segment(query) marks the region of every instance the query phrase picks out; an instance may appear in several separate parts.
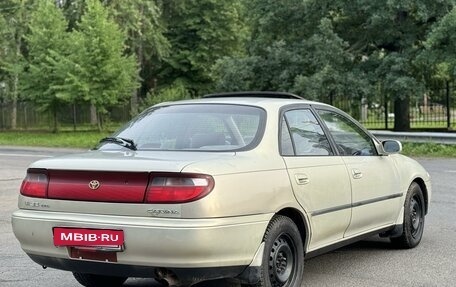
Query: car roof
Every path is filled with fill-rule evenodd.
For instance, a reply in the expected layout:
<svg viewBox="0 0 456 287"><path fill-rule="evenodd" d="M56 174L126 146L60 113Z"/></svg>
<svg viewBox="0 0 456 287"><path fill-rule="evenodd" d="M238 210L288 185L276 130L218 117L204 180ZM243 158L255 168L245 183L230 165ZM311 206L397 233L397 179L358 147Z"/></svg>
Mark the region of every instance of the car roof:
<svg viewBox="0 0 456 287"><path fill-rule="evenodd" d="M215 98L234 97L238 97L242 96L249 97L273 98L293 99L306 100L302 97L291 93L283 92L261 91L243 91L241 92L229 92L210 94L203 96L203 98Z"/></svg>
<svg viewBox="0 0 456 287"><path fill-rule="evenodd" d="M280 107L286 105L301 104L330 106L323 103L307 100L299 96L290 93L278 92L260 92L255 91L251 92L244 92L222 93L212 94L206 95L201 98L188 100L184 100L172 102L164 102L155 106L161 106L181 104L202 104L206 103L215 104L215 103L222 104L233 104L250 105L262 107L269 107L276 106Z"/></svg>

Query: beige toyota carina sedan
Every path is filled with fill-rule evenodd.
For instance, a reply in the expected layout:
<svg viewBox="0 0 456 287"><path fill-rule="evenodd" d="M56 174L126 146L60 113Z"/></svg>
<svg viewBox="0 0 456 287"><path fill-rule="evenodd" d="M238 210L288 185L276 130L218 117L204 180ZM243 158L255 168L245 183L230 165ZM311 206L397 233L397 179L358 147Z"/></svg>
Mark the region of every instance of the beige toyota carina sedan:
<svg viewBox="0 0 456 287"><path fill-rule="evenodd" d="M402 248L413 248L420 243L431 196L430 175L415 161L400 154L401 144L396 141L379 141L348 115L329 105L308 101L288 93L244 92L209 95L201 99L159 104L146 110L110 137L103 139L94 150L79 154L41 160L30 165L20 190L19 209L12 216L13 230L25 253L40 266L71 271L78 282L85 286L121 286L128 277L151 277L171 285L190 285L204 280L231 278L247 286L300 286L303 276L304 259L376 234L390 238L392 244Z"/></svg>

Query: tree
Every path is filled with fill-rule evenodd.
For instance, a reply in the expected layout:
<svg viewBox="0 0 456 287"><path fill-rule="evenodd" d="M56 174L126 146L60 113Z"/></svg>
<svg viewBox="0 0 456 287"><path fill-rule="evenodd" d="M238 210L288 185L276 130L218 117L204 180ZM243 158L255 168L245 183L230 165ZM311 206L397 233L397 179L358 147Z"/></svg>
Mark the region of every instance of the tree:
<svg viewBox="0 0 456 287"><path fill-rule="evenodd" d="M66 74L62 72L62 65L68 64L62 61L69 56L70 46L68 40L68 34L66 31L68 24L63 15L62 11L57 8L52 0L44 0L39 2L38 7L32 12L30 17L29 32L26 37L26 41L28 48L28 65L24 75L24 80L22 83L22 87L28 99L32 100L42 111L50 111L53 117L53 129L55 133L58 128L57 112L63 102L71 100L66 96L67 92L64 87L66 78Z"/></svg>
<svg viewBox="0 0 456 287"><path fill-rule="evenodd" d="M154 1L132 0L128 1L120 0L110 0L106 3L114 20L125 29L127 37L127 44L131 53L135 54L139 62L140 70L140 76L142 80L140 88L132 93L130 102L132 117L138 113L138 101L141 94L144 95L150 90L155 88L156 77L155 73L157 62L162 61L165 57L169 55L170 47L168 40L164 35L165 29L161 19L161 9Z"/></svg>
<svg viewBox="0 0 456 287"><path fill-rule="evenodd" d="M86 0L59 0L55 1L56 5L61 9L64 15L68 22L68 30L71 31L76 28L78 22L80 22L82 16L86 8Z"/></svg>
<svg viewBox="0 0 456 287"><path fill-rule="evenodd" d="M163 23L160 1L150 0L131 0L127 1L121 0L102 0L101 2L108 10L111 17L122 29L126 35L127 53L135 54L139 64L140 87L132 92L130 102L130 112L132 116L138 113L138 102L152 89L154 89L157 81L157 65L169 54L170 46L168 41L164 34L166 29ZM86 4L86 0L61 0L59 3L70 24L68 29L72 30L75 29L85 10Z"/></svg>
<svg viewBox="0 0 456 287"><path fill-rule="evenodd" d="M306 1L296 0L275 1L271 0L253 0L245 1L249 15L251 38L248 48L249 55L242 60L231 58L218 63L216 71L219 78L219 88L240 87L275 90L286 90L300 92L306 97L322 99L339 95L351 96L357 98L374 95L373 91L379 89L394 101L395 130L406 130L410 129L409 108L410 99L423 95L426 85L425 69L419 66L417 57L424 49L424 42L431 27L450 11L455 4L455 0L422 0L386 1L352 0L344 1L310 0ZM236 83L230 80L242 81Z"/></svg>
<svg viewBox="0 0 456 287"><path fill-rule="evenodd" d="M311 99L317 99L332 103L337 99L341 97L354 99L351 113L358 114L358 107L361 99L367 95L370 91L363 72L357 68L354 59L354 55L348 50L349 46L334 30L333 21L328 18L322 18L313 35L302 42L302 47L305 69L301 68L302 72L295 78L292 90L303 95Z"/></svg>
<svg viewBox="0 0 456 287"><path fill-rule="evenodd" d="M8 36L7 23L2 14L0 14L0 60L0 74L0 102L3 103L6 99L6 91L7 85L6 83L8 74L5 70L5 59L7 56L9 51L8 50L8 42L7 40Z"/></svg>
<svg viewBox="0 0 456 287"><path fill-rule="evenodd" d="M251 54L261 54L276 42L282 41L288 44L299 43L313 34L321 21L325 14L319 11L320 2L315 3L319 8L313 8L312 1L290 0L277 1L271 0L246 0L242 2L245 6L247 21L251 33L247 48Z"/></svg>
<svg viewBox="0 0 456 287"><path fill-rule="evenodd" d="M420 61L426 64L433 64L436 69L443 72L447 75L447 80L456 78L456 36L454 32L456 28L456 6L438 22L434 25L427 38L425 44L426 49L420 56Z"/></svg>
<svg viewBox="0 0 456 287"><path fill-rule="evenodd" d="M394 126L395 130L406 130L410 129L409 107L410 99L423 95L426 84L424 75L426 71L418 67L417 58L424 49L424 43L431 27L450 11L455 4L455 0L424 0L386 1L350 0L337 2L333 7L334 15L336 15L335 30L343 39L349 43L350 49L355 54L359 67L369 67L366 71L372 83L381 85L382 89L394 102L395 122Z"/></svg>
<svg viewBox="0 0 456 287"><path fill-rule="evenodd" d="M67 65L67 80L66 85L69 96L87 101L95 106L99 114L106 114L108 107L127 100L138 85L138 77L136 60L134 56L125 54L125 44L126 36L115 22L109 17L108 12L97 0L88 0L86 10L77 29L71 33L72 53L68 59L70 63L74 63L74 65ZM98 121L99 129L102 129L101 123Z"/></svg>
<svg viewBox="0 0 456 287"><path fill-rule="evenodd" d="M159 81L158 86L171 86L176 81L184 83L193 96L210 91L213 84L211 69L215 62L222 57L239 54L242 49L242 41L245 34L241 14L240 0L230 1L206 0L190 0L186 1L163 1L163 15L167 28L166 36L170 41L172 49L171 53L160 66L158 74Z"/></svg>
<svg viewBox="0 0 456 287"><path fill-rule="evenodd" d="M366 92L365 83L360 70L354 67L354 57L348 49L348 44L334 32L333 21L330 17L323 17L324 13L317 13L309 7L309 1L288 0L284 3L271 0L254 0L246 3L250 15L248 22L251 28L251 36L248 46L248 55L243 58L225 58L217 63L214 74L218 76L218 90L266 90L295 92L306 98L331 101L339 96L351 96L355 98L361 98Z"/></svg>
<svg viewBox="0 0 456 287"><path fill-rule="evenodd" d="M19 91L20 79L23 69L24 62L23 57L24 44L23 37L26 31L28 23L28 16L34 0L5 0L0 3L0 14L3 18L0 28L0 36L2 37L3 43L0 52L0 70L6 83L9 97L12 103L11 116L11 128L16 130L17 122L17 103L19 96Z"/></svg>

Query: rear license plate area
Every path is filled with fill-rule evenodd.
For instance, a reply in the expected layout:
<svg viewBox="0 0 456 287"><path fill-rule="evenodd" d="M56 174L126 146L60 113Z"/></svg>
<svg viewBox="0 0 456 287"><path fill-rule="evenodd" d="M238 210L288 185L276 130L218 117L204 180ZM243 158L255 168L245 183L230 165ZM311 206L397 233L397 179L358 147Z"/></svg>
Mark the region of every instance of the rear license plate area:
<svg viewBox="0 0 456 287"><path fill-rule="evenodd" d="M98 249L81 248L77 247L68 247L68 251L70 258L77 259L86 260L90 260L108 262L117 262L117 252L100 250Z"/></svg>
<svg viewBox="0 0 456 287"><path fill-rule="evenodd" d="M123 230L105 229L76 228L72 227L55 227L53 230L53 242L56 247L67 247L70 258L80 259L102 261L113 262L117 262L117 252L124 250L124 234Z"/></svg>
<svg viewBox="0 0 456 287"><path fill-rule="evenodd" d="M58 247L63 246L74 246L97 247L114 248L118 247L123 246L124 242L124 234L123 230L103 229L74 228L65 227L54 227L53 230L53 237L54 245Z"/></svg>

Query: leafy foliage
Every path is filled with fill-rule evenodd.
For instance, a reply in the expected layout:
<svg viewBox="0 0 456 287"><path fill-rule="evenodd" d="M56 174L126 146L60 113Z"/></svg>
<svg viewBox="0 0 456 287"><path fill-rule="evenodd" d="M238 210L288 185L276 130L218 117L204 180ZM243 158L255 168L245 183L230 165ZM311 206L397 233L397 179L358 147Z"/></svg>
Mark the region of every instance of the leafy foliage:
<svg viewBox="0 0 456 287"><path fill-rule="evenodd" d="M0 79L2 79L7 93L6 99L11 101L13 104L11 111L11 128L16 129L17 113L17 102L20 96L19 91L19 87L24 66L24 50L25 50L23 38L27 28L29 17L29 12L34 0L5 0L0 3L0 15L3 20L0 20L0 35L3 41L0 51Z"/></svg>
<svg viewBox="0 0 456 287"><path fill-rule="evenodd" d="M455 4L455 0L421 0L385 1L351 0L337 3L336 32L350 44L350 50L354 51L359 61L359 66L366 69L364 70L372 84L381 86L382 92L389 96L394 102L395 121L394 125L396 130L406 130L410 129L409 108L409 100L422 96L429 84L427 80L428 69L420 64L419 56L424 49L424 42L431 28L445 16Z"/></svg>
<svg viewBox="0 0 456 287"><path fill-rule="evenodd" d="M234 58L225 58L217 63L214 73L219 79L218 90L264 90L291 91L310 99L321 99L345 95L360 97L366 93L360 70L354 68L353 55L347 50L348 44L335 33L332 21L328 18L322 18L318 21L311 17L306 2L293 0L288 0L286 7L276 1L253 1L248 4L250 10L254 11L250 20L252 27L250 47L251 54L242 59ZM308 30L304 27L315 27Z"/></svg>
<svg viewBox="0 0 456 287"><path fill-rule="evenodd" d="M409 99L420 97L425 93L428 86L429 72L420 60L419 56L425 48L423 44L431 28L442 19L441 25L446 28L434 28L434 42L445 44L453 28L450 23L454 21L449 13L455 4L455 0L428 0L378 1L360 0L332 1L310 0L306 1L294 0L279 1L267 0L245 1L248 12L250 11L248 22L251 29L251 37L248 46L249 54L242 59L232 57L221 60L217 63L214 74L218 77L218 89L223 90L253 89L266 90L286 90L298 93L306 97L330 102L339 96L350 97L359 101L364 97L374 103L378 91L389 96L395 103L395 129L406 130L411 126L408 115L409 107ZM443 60L446 64L455 53L449 49L448 57ZM428 46L435 45L429 42Z"/></svg>
<svg viewBox="0 0 456 287"><path fill-rule="evenodd" d="M394 101L395 128L405 130L410 126L408 115L410 101L417 103L426 95L432 103L432 90L436 83L441 85L453 82L456 75L456 0L411 0L391 1L352 0L340 1L318 0L237 0L229 1L207 0L165 1L159 0L2 0L0 4L0 81L5 88L0 89L1 100L11 102L15 106L18 100L31 100L42 110L53 112L63 104L92 103L102 115L113 105L130 103L132 115L138 113L138 105L201 95L210 91L269 90L291 91L310 99L330 102L349 97L356 112L362 99L372 104L388 99ZM14 108L10 111L12 119L16 117Z"/></svg>
<svg viewBox="0 0 456 287"><path fill-rule="evenodd" d="M68 36L66 35L67 23L61 11L49 0L39 2L37 9L32 12L29 26L30 30L26 39L28 46L28 65L24 75L24 80L21 85L25 95L31 100L36 103L41 110L47 111L51 111L54 116L54 130L57 130L57 120L55 116L60 104L64 101L69 99L64 98L65 91L61 86L65 81L66 75L61 72L61 62L62 57L68 56Z"/></svg>
<svg viewBox="0 0 456 287"><path fill-rule="evenodd" d="M74 47L72 55L72 62L77 63L68 73L71 79L72 86L78 97L95 105L99 112L106 113L106 107L112 105L116 104L128 97L137 84L137 70L135 58L131 56L124 55L124 44L125 36L117 24L110 19L106 10L98 1L94 0L87 1L87 10L81 19L81 23L77 26L77 30L73 32L70 39Z"/></svg>
<svg viewBox="0 0 456 287"><path fill-rule="evenodd" d="M130 93L131 111L133 115L137 113L137 108L138 98L145 95L149 90L155 88L156 66L158 62L162 61L165 56L169 54L170 45L168 40L164 35L165 28L163 24L161 9L159 5L159 1L149 0L132 0L128 1L118 0L107 0L105 1L99 1L108 12L111 19L115 21L125 35L125 39L124 44L126 53L135 55L138 62L138 69L141 79L139 89L134 92ZM62 0L57 2L59 7L63 12L69 23L68 31L78 30L78 26L88 6L88 1L84 0Z"/></svg>
<svg viewBox="0 0 456 287"><path fill-rule="evenodd" d="M86 11L77 27L71 31L67 31L68 25L61 10L56 7L52 1L46 0L40 2L37 8L32 14L30 25L30 32L27 37L27 43L29 48L28 59L29 66L25 74L27 80L23 84L26 93L41 109L53 111L54 115L62 102L88 102L94 105L100 113L106 113L108 107L126 100L137 86L137 67L135 58L124 54L125 35L115 23L109 18L107 10L96 0L87 1ZM55 121L53 130L57 130L57 122Z"/></svg>
<svg viewBox="0 0 456 287"><path fill-rule="evenodd" d="M9 47L11 41L10 36L10 32L7 28L7 22L4 17L4 16L0 14L0 80L2 84L2 86L0 92L0 97L4 97L6 86L5 80L7 79L7 69L6 67L9 61L5 60L10 56Z"/></svg>
<svg viewBox="0 0 456 287"><path fill-rule="evenodd" d="M161 89L154 92L150 92L147 96L142 102L142 108L144 109L156 104L164 102L168 102L187 99L191 99L190 92L186 87L184 83L177 81L172 85Z"/></svg>
<svg viewBox="0 0 456 287"><path fill-rule="evenodd" d="M456 36L454 32L456 28L456 6L435 25L429 34L425 44L427 49L423 52L421 60L431 64L434 63L437 67L437 71L442 72L448 77L445 77L454 79L456 76Z"/></svg>
<svg viewBox="0 0 456 287"><path fill-rule="evenodd" d="M140 75L143 80L141 83L141 89L131 95L131 114L134 115L138 112L138 108L137 104L140 93L145 93L150 90L155 88L154 73L159 62L169 55L170 49L170 44L168 40L164 35L165 29L161 16L161 9L154 1L132 0L128 1L120 0L111 0L106 2L110 13L115 21L123 28L126 33L127 37L126 43L131 53L135 54L139 62Z"/></svg>
<svg viewBox="0 0 456 287"><path fill-rule="evenodd" d="M24 49L23 42L23 36L27 30L30 13L30 10L33 0L5 0L0 3L0 77L9 82L12 90L13 78L19 75L23 69L23 53ZM10 92L14 93L17 91L12 91Z"/></svg>
<svg viewBox="0 0 456 287"><path fill-rule="evenodd" d="M163 6L164 11L163 15L168 28L166 35L171 44L172 52L166 59L159 69L160 85L171 85L176 79L185 84L194 96L209 91L213 81L211 75L211 67L218 59L224 56L236 55L240 52L244 29L240 14L240 0L230 1L206 0L189 0L187 1L165 1Z"/></svg>

